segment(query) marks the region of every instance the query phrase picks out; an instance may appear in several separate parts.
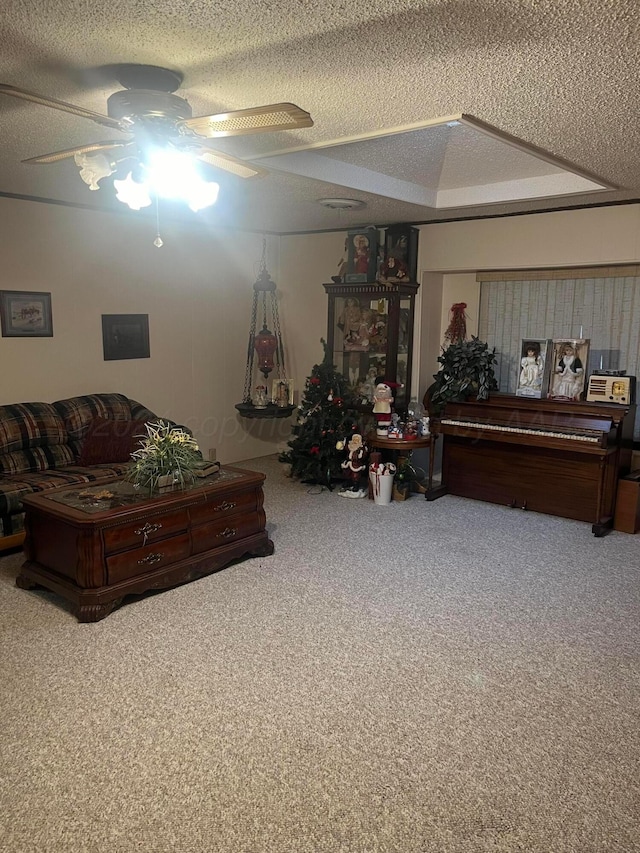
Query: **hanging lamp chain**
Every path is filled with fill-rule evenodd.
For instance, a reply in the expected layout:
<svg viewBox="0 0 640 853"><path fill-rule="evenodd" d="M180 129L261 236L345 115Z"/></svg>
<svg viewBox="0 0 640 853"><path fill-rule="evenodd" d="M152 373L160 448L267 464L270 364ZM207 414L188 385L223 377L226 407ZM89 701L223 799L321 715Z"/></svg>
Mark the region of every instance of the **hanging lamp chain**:
<svg viewBox="0 0 640 853"><path fill-rule="evenodd" d="M274 293L272 297L272 313L274 333L277 341L276 362L278 378L287 381L287 377L284 356L284 352L279 318L276 294Z"/></svg>
<svg viewBox="0 0 640 853"><path fill-rule="evenodd" d="M262 249L261 264L260 269L260 273L266 272L266 252L267 246L266 237L263 236Z"/></svg>
<svg viewBox="0 0 640 853"><path fill-rule="evenodd" d="M275 364L277 378L286 382L287 378L284 360L284 350L277 303L276 287L268 272L266 263L267 243L265 236L263 240L260 268L257 280L254 285L254 291L250 331L248 344L243 403L252 405L252 389L258 314L261 307L263 329L267 329L267 322L270 302L273 333L276 339ZM259 306L259 294L263 295Z"/></svg>
<svg viewBox="0 0 640 853"><path fill-rule="evenodd" d="M246 369L243 401L246 403L251 403L251 386L253 373L254 357L254 347L256 327L258 303L258 292L254 291L250 331L248 344L247 363Z"/></svg>
<svg viewBox="0 0 640 853"><path fill-rule="evenodd" d="M278 379L287 380L286 370L284 360L284 351L278 311L277 298L275 289L271 292L271 302L273 331L277 340L276 357L276 368ZM267 271L266 258L267 244L266 237L263 237L262 253L260 275L265 281L270 279ZM267 327L266 312L267 314L266 297L266 291L263 291L264 309L263 325Z"/></svg>

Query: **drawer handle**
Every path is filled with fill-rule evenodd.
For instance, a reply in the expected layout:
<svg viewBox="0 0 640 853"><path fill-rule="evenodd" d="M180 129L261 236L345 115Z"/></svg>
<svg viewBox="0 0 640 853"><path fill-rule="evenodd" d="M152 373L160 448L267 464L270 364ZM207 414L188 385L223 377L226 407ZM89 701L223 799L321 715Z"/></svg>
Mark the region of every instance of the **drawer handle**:
<svg viewBox="0 0 640 853"><path fill-rule="evenodd" d="M164 553L152 553L144 558L137 561L138 565L151 565L156 563L160 561L164 557Z"/></svg>
<svg viewBox="0 0 640 853"><path fill-rule="evenodd" d="M213 508L214 512L222 510L227 510L232 509L236 507L236 502L230 502L225 500Z"/></svg>
<svg viewBox="0 0 640 853"><path fill-rule="evenodd" d="M232 528L226 527L222 532L216 535L217 538L221 537L228 538L237 535L237 528Z"/></svg>
<svg viewBox="0 0 640 853"><path fill-rule="evenodd" d="M146 545L149 534L154 532L162 528L162 523L151 523L147 522L144 526L134 530L134 534L143 536L143 545Z"/></svg>

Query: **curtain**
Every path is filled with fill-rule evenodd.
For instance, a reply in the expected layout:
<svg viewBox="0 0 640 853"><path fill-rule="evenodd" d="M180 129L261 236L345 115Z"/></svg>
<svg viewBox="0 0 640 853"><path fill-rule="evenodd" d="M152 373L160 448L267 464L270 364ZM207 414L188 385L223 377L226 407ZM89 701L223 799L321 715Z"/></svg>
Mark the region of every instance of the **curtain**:
<svg viewBox="0 0 640 853"><path fill-rule="evenodd" d="M560 339L585 338L590 341L587 377L596 369L624 369L629 376L640 376L640 270L634 268L624 270L632 274L617 274L609 269L607 275L597 275L597 271L574 271L575 278L558 277L567 275L566 271L542 271L526 274L484 273L477 276L481 282L479 328L479 337L497 350L496 376L500 391L514 393L516 389L522 340L529 338L543 338ZM640 423L636 423L635 440L640 440Z"/></svg>

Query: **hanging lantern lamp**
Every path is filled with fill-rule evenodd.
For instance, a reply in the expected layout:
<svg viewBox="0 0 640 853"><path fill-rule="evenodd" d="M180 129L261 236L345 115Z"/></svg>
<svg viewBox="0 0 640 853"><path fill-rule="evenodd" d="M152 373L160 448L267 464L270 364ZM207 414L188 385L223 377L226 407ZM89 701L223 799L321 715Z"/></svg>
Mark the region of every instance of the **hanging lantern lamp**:
<svg viewBox="0 0 640 853"><path fill-rule="evenodd" d="M260 332L255 338L254 347L258 357L258 370L263 374L266 379L274 367L274 356L277 350L278 342L276 336L268 330L265 324Z"/></svg>
<svg viewBox="0 0 640 853"><path fill-rule="evenodd" d="M290 385L286 373L276 294L276 285L271 279L266 267L266 239L263 239L263 247L260 273L253 287L254 293L247 356L243 401L235 406L241 416L249 418L280 418L290 416L295 408L290 398ZM262 319L262 329L256 334L256 329L259 313ZM270 378L272 383L272 393L270 396L268 382ZM263 376L254 377L254 370Z"/></svg>

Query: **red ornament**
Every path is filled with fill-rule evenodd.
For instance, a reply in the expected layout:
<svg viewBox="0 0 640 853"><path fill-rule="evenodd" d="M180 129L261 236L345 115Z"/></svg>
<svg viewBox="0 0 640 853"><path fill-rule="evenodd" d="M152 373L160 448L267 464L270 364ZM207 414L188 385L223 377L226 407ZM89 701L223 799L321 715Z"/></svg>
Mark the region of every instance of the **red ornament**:
<svg viewBox="0 0 640 853"><path fill-rule="evenodd" d="M333 404L336 406L341 407L343 404L343 398L339 397L337 397L333 399Z"/></svg>
<svg viewBox="0 0 640 853"><path fill-rule="evenodd" d="M319 446L313 446L312 448L311 446L310 453L313 454L318 455L320 451L320 450Z"/></svg>
<svg viewBox="0 0 640 853"><path fill-rule="evenodd" d="M309 383L313 385L319 385L320 383L320 379L316 377L312 377L309 379Z"/></svg>

